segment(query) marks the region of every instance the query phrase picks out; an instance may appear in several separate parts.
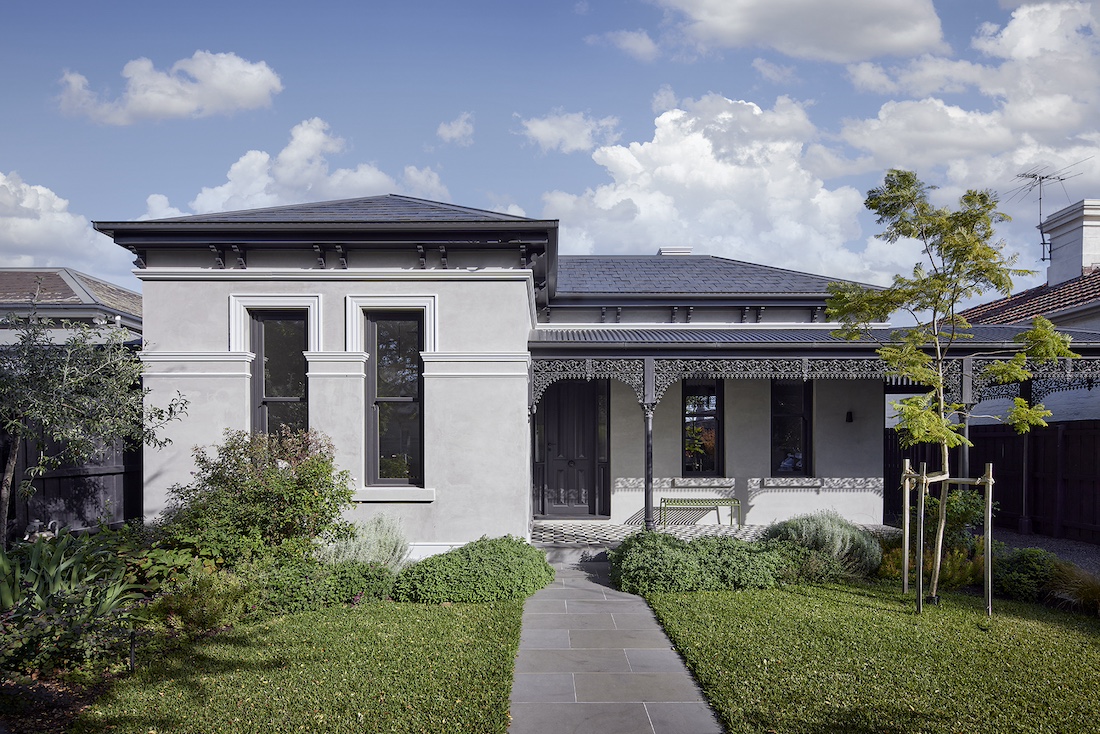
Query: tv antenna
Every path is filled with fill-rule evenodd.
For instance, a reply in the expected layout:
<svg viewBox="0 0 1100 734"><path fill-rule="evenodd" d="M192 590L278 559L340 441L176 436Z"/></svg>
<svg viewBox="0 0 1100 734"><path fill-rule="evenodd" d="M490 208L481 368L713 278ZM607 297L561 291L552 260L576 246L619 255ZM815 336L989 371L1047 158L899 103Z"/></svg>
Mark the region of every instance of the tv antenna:
<svg viewBox="0 0 1100 734"><path fill-rule="evenodd" d="M1047 172L1048 166L1036 166L1015 176L1025 181L1009 193L1009 199L1022 198L1038 190L1038 227L1041 237L1041 261L1050 261L1050 242L1048 236L1043 227L1043 189L1045 185L1056 182L1062 186L1068 201L1069 197L1064 185L1065 181L1078 176L1083 172L1068 172L1073 168L1091 159L1090 157L1074 163L1052 172Z"/></svg>

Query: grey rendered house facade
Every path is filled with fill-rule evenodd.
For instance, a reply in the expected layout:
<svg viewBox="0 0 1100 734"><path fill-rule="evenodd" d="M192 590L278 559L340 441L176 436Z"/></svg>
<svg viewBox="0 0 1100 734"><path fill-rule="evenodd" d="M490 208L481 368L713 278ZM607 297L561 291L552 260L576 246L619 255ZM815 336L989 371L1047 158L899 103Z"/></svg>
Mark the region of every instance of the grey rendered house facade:
<svg viewBox="0 0 1100 734"><path fill-rule="evenodd" d="M637 524L661 497L738 499L748 525L830 507L856 522L879 523L882 517L882 426L887 380L870 346L835 340L824 315L827 278L668 249L653 257L558 257L558 222L524 218L393 195L141 222L96 222L96 228L133 252L143 293L145 383L155 402L181 391L190 401L188 418L167 428L173 446L145 454L144 515L153 518L164 508L167 487L190 480L192 447L215 445L225 429L272 430L279 425L308 426L334 438L338 463L354 477L356 517L383 511L401 518L416 555L426 555L486 535L530 536L531 519L541 516Z"/></svg>

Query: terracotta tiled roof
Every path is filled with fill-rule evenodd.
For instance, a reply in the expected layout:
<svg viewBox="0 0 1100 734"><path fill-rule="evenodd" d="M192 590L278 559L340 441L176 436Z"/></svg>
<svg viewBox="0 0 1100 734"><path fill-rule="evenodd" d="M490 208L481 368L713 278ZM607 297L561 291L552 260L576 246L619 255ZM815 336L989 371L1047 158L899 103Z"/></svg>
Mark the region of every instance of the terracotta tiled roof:
<svg viewBox="0 0 1100 734"><path fill-rule="evenodd" d="M34 301L43 306L71 307L75 308L100 306L123 315L141 319L142 295L82 273L66 268L0 268L0 311L29 306Z"/></svg>
<svg viewBox="0 0 1100 734"><path fill-rule="evenodd" d="M1100 272L1094 272L1053 286L1042 285L1002 299L968 309L960 314L973 324L1008 324L1025 323L1040 315L1049 316L1068 309L1093 303L1100 305Z"/></svg>

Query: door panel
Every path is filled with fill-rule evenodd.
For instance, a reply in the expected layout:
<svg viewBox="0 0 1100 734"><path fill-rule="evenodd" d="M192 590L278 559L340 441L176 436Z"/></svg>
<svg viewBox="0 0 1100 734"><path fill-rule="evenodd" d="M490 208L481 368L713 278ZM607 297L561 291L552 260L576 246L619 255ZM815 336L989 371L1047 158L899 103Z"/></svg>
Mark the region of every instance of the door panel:
<svg viewBox="0 0 1100 734"><path fill-rule="evenodd" d="M548 515L590 515L596 513L596 464L597 382L566 381L553 384L545 393L542 404L545 414L545 422L547 479L543 496L542 511Z"/></svg>

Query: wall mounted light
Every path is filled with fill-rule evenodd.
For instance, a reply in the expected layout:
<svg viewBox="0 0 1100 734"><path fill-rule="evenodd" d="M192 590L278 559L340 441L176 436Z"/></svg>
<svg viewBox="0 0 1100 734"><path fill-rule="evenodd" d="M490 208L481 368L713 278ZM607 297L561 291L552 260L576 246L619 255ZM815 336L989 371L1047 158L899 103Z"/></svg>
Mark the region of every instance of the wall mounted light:
<svg viewBox="0 0 1100 734"><path fill-rule="evenodd" d="M847 411L845 418L845 422L850 423L854 422L853 421L853 412L851 411Z"/></svg>

